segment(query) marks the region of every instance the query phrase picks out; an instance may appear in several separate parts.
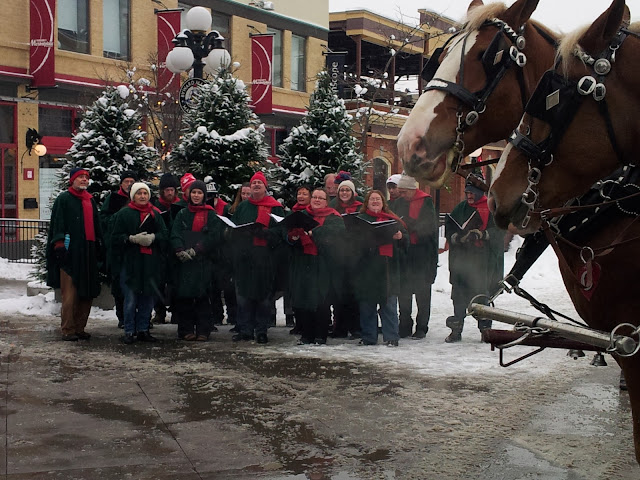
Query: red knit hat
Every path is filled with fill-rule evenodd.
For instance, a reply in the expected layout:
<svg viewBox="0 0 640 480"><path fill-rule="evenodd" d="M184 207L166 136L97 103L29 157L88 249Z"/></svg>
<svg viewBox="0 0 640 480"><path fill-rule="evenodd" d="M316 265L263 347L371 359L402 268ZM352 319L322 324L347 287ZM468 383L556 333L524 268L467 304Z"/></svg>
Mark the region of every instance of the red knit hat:
<svg viewBox="0 0 640 480"><path fill-rule="evenodd" d="M258 180L262 182L265 186L266 188L268 185L268 183L265 176L264 175L261 171L258 171L251 177L250 182L251 184L254 180Z"/></svg>
<svg viewBox="0 0 640 480"><path fill-rule="evenodd" d="M89 171L83 168L73 168L70 172L69 184L73 184L74 180L80 175L84 174L88 176L90 176L90 175Z"/></svg>
<svg viewBox="0 0 640 480"><path fill-rule="evenodd" d="M182 192L186 192L187 190L196 179L191 173L186 173L181 177L180 182L180 187L182 191Z"/></svg>

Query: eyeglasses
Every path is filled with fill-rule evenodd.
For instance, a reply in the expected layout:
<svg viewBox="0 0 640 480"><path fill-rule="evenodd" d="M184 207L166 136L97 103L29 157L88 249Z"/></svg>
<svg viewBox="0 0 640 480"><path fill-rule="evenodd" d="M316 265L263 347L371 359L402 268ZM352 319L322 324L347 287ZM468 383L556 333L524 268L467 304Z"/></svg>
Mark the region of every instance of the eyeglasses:
<svg viewBox="0 0 640 480"><path fill-rule="evenodd" d="M325 197L312 196L311 199L318 200L322 200L326 201L328 199Z"/></svg>

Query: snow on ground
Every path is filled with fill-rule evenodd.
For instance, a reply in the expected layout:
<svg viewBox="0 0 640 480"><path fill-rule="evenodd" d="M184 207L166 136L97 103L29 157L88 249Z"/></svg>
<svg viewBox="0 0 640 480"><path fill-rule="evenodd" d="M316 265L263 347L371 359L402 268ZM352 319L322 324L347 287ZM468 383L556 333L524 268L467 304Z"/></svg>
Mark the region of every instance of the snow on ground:
<svg viewBox="0 0 640 480"><path fill-rule="evenodd" d="M440 253L438 273L432 292L432 307L429 333L424 340L401 340L399 349L381 345L370 347L357 346L357 341L330 340L327 346L298 346L291 343L274 342L261 351L270 356L277 352L281 355L300 356L340 361L367 362L436 376L513 375L544 375L562 363L572 362L564 350L547 349L540 357L544 360L526 360L506 369L498 365L498 352L492 352L489 346L480 342L480 335L473 317L467 317L462 342L457 344L445 344L444 339L450 331L445 325L445 318L452 314L453 307L450 298L451 287L448 281L448 252ZM541 301L574 318L578 317L565 290L552 249L548 249L534 265L522 281L521 286ZM51 293L27 297L26 293L19 297L0 300L0 314L17 314L31 316L59 316L60 308ZM495 302L496 307L520 313L539 314L526 301L512 294L503 294ZM0 258L0 278L27 280L31 265L10 263ZM106 311L94 307L91 312L89 324L115 325L115 310ZM510 251L505 254L505 271L509 271L515 260L515 251L523 241L517 236L512 243ZM529 351L528 347L517 347L505 353L506 361ZM278 325L285 324L281 298L278 302ZM511 325L494 322L494 328L510 329ZM228 333L225 327L217 335L226 340ZM54 329L51 323L42 324L42 330ZM114 335L121 334L114 329Z"/></svg>

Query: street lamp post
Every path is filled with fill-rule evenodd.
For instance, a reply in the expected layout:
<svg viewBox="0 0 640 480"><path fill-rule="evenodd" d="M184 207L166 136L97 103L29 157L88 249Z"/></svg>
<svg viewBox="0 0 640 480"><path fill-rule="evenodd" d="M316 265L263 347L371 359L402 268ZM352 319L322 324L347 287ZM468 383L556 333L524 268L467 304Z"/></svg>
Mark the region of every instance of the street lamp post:
<svg viewBox="0 0 640 480"><path fill-rule="evenodd" d="M224 48L224 38L216 29L207 33L211 25L212 19L210 11L203 7L193 7L186 14L186 28L179 33L172 41L176 46L168 53L166 60L166 67L174 73L179 73L193 69L193 78L203 78L203 72L212 73L219 69L228 67L231 61L229 53Z"/></svg>

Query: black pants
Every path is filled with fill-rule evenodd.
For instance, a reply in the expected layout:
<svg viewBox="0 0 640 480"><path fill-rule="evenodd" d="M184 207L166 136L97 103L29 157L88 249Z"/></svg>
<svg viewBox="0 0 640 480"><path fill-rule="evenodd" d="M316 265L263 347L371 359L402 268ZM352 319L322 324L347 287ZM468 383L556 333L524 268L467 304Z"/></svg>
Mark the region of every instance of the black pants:
<svg viewBox="0 0 640 480"><path fill-rule="evenodd" d="M430 318L431 304L431 284L424 286L419 292L415 292L416 303L418 308L416 319L416 333L421 333L426 334L428 330L428 326ZM398 295L399 311L399 331L400 337L405 337L410 336L413 332L413 319L411 317L414 293L408 292L403 292Z"/></svg>
<svg viewBox="0 0 640 480"><path fill-rule="evenodd" d="M340 303L336 302L333 306L334 310L334 316L335 324L333 334L337 337L345 337L350 333L354 335L360 335L360 313L358 303L355 298L355 296L350 296L352 297L347 299L342 296L339 300Z"/></svg>
<svg viewBox="0 0 640 480"><path fill-rule="evenodd" d="M211 320L211 305L207 296L196 298L180 298L176 299L174 309L178 316L178 337L181 338L188 334L194 334L198 336L202 335L208 338L211 332L212 327Z"/></svg>
<svg viewBox="0 0 640 480"><path fill-rule="evenodd" d="M455 333L461 333L464 326L464 320L466 316L466 310L470 302L478 293L472 290L463 287L453 286L452 289L452 297L454 309L454 313L453 317L448 317L446 321L446 326L450 328ZM478 322L478 327L481 331L492 327L492 321L487 319L480 319ZM479 299L479 303L486 303L486 297Z"/></svg>
<svg viewBox="0 0 640 480"><path fill-rule="evenodd" d="M330 305L327 301L314 310L302 309L294 308L294 312L296 319L296 323L301 332L301 341L309 343L316 341L320 341L325 344L328 333L330 314Z"/></svg>

